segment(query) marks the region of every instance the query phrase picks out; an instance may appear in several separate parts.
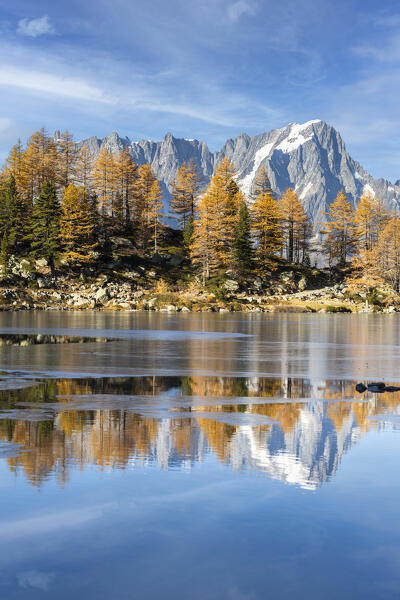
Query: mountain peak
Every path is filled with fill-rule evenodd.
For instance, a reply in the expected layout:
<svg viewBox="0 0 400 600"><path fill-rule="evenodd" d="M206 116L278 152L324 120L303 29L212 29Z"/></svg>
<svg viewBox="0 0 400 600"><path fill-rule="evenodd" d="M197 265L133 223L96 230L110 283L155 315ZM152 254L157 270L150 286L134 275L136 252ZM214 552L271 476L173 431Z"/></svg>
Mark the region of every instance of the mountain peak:
<svg viewBox="0 0 400 600"><path fill-rule="evenodd" d="M294 188L313 222L317 224L325 219L325 213L339 191L343 189L351 202L356 205L365 188L380 198L391 208L400 206L400 181L394 185L383 179L374 180L359 164L350 157L338 132L331 126L319 119L314 119L301 123L291 122L285 127L253 136L242 133L235 138L227 140L220 151L211 153L206 143L191 139L175 138L169 131L160 142L142 140L135 142L122 138L115 132L102 140L95 138L81 142L80 146L87 144L94 157L104 143L115 154L126 144L137 164L148 163L163 184L168 200L168 189L182 163L194 159L200 168L206 183L221 160L226 157L235 165L237 173L236 181L245 195L249 198L257 171L262 165L266 170L272 187L278 195L290 187Z"/></svg>

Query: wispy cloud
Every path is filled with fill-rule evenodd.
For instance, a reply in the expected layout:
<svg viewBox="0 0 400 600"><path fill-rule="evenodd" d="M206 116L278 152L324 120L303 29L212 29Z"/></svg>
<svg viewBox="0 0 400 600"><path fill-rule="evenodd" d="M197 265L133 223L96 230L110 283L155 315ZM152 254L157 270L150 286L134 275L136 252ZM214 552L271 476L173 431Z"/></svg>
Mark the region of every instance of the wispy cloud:
<svg viewBox="0 0 400 600"><path fill-rule="evenodd" d="M53 573L48 573L35 570L31 570L29 571L22 572L17 575L19 586L25 589L30 588L38 589L46 592L50 584L54 577Z"/></svg>
<svg viewBox="0 0 400 600"><path fill-rule="evenodd" d="M228 16L231 21L236 22L244 15L254 16L256 13L256 7L255 3L247 0L239 0L229 5L228 10Z"/></svg>
<svg viewBox="0 0 400 600"><path fill-rule="evenodd" d="M109 97L99 88L90 84L83 80L76 78L49 73L36 71L27 68L8 66L0 67L0 85L5 86L21 88L35 92L59 96L66 98L82 100L90 102L113 103L114 101Z"/></svg>
<svg viewBox="0 0 400 600"><path fill-rule="evenodd" d="M44 14L44 16L37 18L33 19L29 19L25 18L19 21L18 24L17 33L21 35L30 37L35 38L44 35L54 34L55 30L48 16Z"/></svg>
<svg viewBox="0 0 400 600"><path fill-rule="evenodd" d="M387 16L378 17L374 19L374 23L377 25L394 27L400 25L400 14L394 14L390 15L385 15Z"/></svg>

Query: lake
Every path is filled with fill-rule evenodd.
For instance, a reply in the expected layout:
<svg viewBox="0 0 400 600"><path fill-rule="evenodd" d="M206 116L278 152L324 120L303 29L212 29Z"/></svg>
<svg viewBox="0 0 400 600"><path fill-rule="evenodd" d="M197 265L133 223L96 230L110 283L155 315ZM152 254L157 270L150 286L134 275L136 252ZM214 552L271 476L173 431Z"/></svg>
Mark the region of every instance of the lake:
<svg viewBox="0 0 400 600"><path fill-rule="evenodd" d="M398 511L400 492L400 393L356 393L355 384L360 381L400 382L400 318L395 314L174 314L147 312L42 312L0 313L0 598L5 600L38 598L116 600L184 599L199 600L317 599L400 599L400 522Z"/></svg>

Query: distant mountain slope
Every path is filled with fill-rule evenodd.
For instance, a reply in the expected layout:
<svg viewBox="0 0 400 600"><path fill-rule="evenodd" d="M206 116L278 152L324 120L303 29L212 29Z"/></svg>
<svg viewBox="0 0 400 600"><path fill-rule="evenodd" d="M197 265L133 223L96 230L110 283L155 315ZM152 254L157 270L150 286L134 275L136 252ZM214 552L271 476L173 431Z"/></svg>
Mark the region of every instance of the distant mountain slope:
<svg viewBox="0 0 400 600"><path fill-rule="evenodd" d="M344 189L355 205L363 191L378 196L391 208L400 206L400 186L383 179L376 180L349 156L339 132L321 120L313 120L303 124L291 123L286 127L251 137L244 133L227 141L219 152L211 153L205 142L175 138L169 132L161 142L145 140L134 142L127 137L121 138L116 132L102 139L92 137L79 143L79 147L86 143L94 157L104 146L114 153L127 146L138 164L149 163L162 183L168 200L170 184L181 163L194 157L204 176L204 184L208 181L216 165L226 156L235 164L238 172L237 181L246 196L251 190L254 178L259 167L265 165L273 188L278 194L291 186L295 189L315 225L324 220L324 214L340 189Z"/></svg>

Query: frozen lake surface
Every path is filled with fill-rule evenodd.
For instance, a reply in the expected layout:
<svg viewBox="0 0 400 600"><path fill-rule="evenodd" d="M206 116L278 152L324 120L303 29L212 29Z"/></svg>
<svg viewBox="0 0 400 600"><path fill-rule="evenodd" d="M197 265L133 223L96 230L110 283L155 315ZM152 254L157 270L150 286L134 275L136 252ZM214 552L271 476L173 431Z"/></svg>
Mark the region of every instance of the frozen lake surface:
<svg viewBox="0 0 400 600"><path fill-rule="evenodd" d="M302 599L398 599L400 595L400 523L398 516L400 445L400 393L358 394L354 385L359 381L400 382L400 317L395 315L176 314L175 313L53 312L0 313L0 597L8 600L45 598L98 600L167 599L215 600Z"/></svg>

